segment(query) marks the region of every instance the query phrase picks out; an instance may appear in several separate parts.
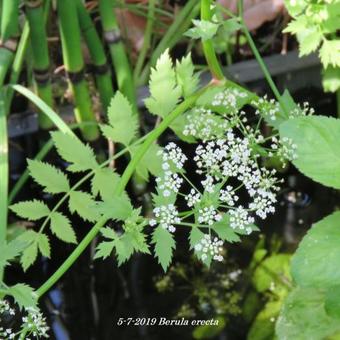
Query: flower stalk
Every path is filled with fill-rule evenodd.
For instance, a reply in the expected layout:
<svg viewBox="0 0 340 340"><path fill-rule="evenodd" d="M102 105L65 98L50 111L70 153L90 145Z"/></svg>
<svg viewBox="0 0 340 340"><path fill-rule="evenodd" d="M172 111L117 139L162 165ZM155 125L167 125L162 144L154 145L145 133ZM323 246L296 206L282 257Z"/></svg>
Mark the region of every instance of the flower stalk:
<svg viewBox="0 0 340 340"><path fill-rule="evenodd" d="M214 42L210 39L207 40L202 42L203 49L206 60L210 71L214 79L219 81L224 79L224 75L214 49L213 43ZM209 0L201 0L201 20L210 21L212 17L211 6L211 1Z"/></svg>

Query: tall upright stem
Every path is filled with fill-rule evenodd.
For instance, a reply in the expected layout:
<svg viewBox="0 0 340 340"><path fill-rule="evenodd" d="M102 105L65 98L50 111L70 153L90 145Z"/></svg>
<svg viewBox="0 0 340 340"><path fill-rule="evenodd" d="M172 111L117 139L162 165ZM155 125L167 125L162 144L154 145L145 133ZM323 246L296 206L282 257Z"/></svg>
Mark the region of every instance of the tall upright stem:
<svg viewBox="0 0 340 340"><path fill-rule="evenodd" d="M280 104L280 105L284 111L287 115L289 114L289 110L287 109L285 104L282 100L281 95L276 86L274 82L266 65L263 60L247 27L244 20L243 15L243 0L238 0L238 9L240 21L241 21L242 29L246 37L248 43L261 69L274 95Z"/></svg>
<svg viewBox="0 0 340 340"><path fill-rule="evenodd" d="M135 113L137 114L137 100L136 91L133 79L130 63L123 44L121 40L121 33L118 24L115 11L116 0L99 0L99 10L104 33L104 37L109 47L111 57L115 72L119 90L129 99Z"/></svg>
<svg viewBox="0 0 340 340"><path fill-rule="evenodd" d="M16 50L17 44L17 38L19 23L18 19L19 11L19 0L2 0L1 17L1 35L0 44L0 88L2 88L6 75L11 64L13 60L14 54Z"/></svg>
<svg viewBox="0 0 340 340"><path fill-rule="evenodd" d="M78 123L96 121L92 108L92 104L88 88L84 76L84 63L81 46L81 38L79 25L76 6L75 2L67 0L57 0L57 6L59 21L59 26L62 45L62 49L65 68L67 72L71 89L73 94L75 105L75 115ZM87 126L82 128L82 133L84 138L90 141L97 139L99 136L99 132L97 126L93 125L94 126Z"/></svg>
<svg viewBox="0 0 340 340"><path fill-rule="evenodd" d="M218 60L214 49L213 43L214 42L210 39L207 40L202 42L204 54L210 71L214 79L219 80L223 80L224 78L223 72L221 68L220 64ZM201 0L201 20L203 20L210 21L212 17L211 8L211 0Z"/></svg>
<svg viewBox="0 0 340 340"><path fill-rule="evenodd" d="M0 179L1 177L0 184L0 245L2 245L6 242L7 230L7 222L8 200L9 171L8 148L7 123L6 111L4 97L4 92L2 89L0 92ZM0 265L0 282L3 278L3 270Z"/></svg>
<svg viewBox="0 0 340 340"><path fill-rule="evenodd" d="M91 57L94 67L94 71L97 85L100 97L104 111L106 111L114 94L111 76L110 68L108 64L106 54L100 38L96 29L88 12L84 6L81 0L73 0L76 4L80 27Z"/></svg>
<svg viewBox="0 0 340 340"><path fill-rule="evenodd" d="M50 62L47 37L45 26L44 15L43 2L34 0L26 0L26 15L29 23L30 31L30 40L33 59L33 71L36 91L38 95L45 103L51 107L54 107L50 74ZM39 124L44 129L48 129L53 126L53 122L47 117L43 113L39 112Z"/></svg>

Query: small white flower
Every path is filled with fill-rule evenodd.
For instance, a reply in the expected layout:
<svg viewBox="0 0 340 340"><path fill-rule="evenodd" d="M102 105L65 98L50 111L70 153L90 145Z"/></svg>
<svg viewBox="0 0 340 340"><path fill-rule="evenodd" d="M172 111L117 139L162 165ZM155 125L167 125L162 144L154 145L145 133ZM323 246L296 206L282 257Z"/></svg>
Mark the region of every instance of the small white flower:
<svg viewBox="0 0 340 340"><path fill-rule="evenodd" d="M159 207L154 207L153 211L155 215L155 221L151 220L149 223L152 221L153 226L157 224L171 232L175 232L176 228L175 229L174 225L180 223L181 221L179 217L178 216L178 212L176 208L173 204L169 204L167 205L163 205Z"/></svg>
<svg viewBox="0 0 340 340"><path fill-rule="evenodd" d="M223 250L223 241L219 239L216 237L212 238L209 234L205 234L203 238L194 247L197 254L200 257L202 261L206 260L209 256L214 260L219 261L219 262L223 261L223 255L222 257L221 253Z"/></svg>
<svg viewBox="0 0 340 340"><path fill-rule="evenodd" d="M244 230L247 227L255 222L255 220L253 217L249 216L248 212L241 206L240 206L235 209L231 210L230 209L229 215L230 213L230 224L231 228L236 229Z"/></svg>

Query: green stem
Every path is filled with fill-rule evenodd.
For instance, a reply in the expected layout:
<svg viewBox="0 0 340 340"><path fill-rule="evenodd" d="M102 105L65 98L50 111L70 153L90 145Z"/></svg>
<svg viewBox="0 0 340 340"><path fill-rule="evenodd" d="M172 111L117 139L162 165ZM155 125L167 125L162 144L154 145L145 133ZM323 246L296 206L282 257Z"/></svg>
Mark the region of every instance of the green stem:
<svg viewBox="0 0 340 340"><path fill-rule="evenodd" d="M336 96L337 110L337 115L339 119L340 117L340 90L339 88L336 92Z"/></svg>
<svg viewBox="0 0 340 340"><path fill-rule="evenodd" d="M156 0L149 0L148 7L148 11L146 28L145 28L143 45L139 54L134 71L134 80L136 84L140 75L146 56L151 44L152 30L153 30L154 22L155 8Z"/></svg>
<svg viewBox="0 0 340 340"><path fill-rule="evenodd" d="M46 31L45 27L44 12L42 0L38 1L26 0L25 4L26 6L26 17L27 17L30 29L30 40L31 46L34 78L35 82L34 83L37 94L46 104L53 108L54 106L50 74L50 61ZM41 112L39 112L39 126L44 129L49 129L53 126L53 122L45 115Z"/></svg>
<svg viewBox="0 0 340 340"><path fill-rule="evenodd" d="M11 69L11 72L8 84L17 84L22 68L23 63L29 43L29 36L30 31L28 22L25 22L24 27L20 36L20 39L18 44L17 49L13 62ZM9 87L8 86L6 94L6 110L8 116L10 108L12 101L14 92L13 88ZM46 26L46 24L50 7L51 0L45 0L44 7L44 22Z"/></svg>
<svg viewBox="0 0 340 340"><path fill-rule="evenodd" d="M191 20L196 16L199 11L199 5L197 4L197 0L189 0L181 10L178 15L176 15L175 19L166 32L154 50L152 54L150 62L146 64L141 74L140 79L138 79L138 85L142 85L146 83L150 72L151 67L155 66L157 60L162 53L168 48L172 48L176 43L180 39L191 23Z"/></svg>
<svg viewBox="0 0 340 340"><path fill-rule="evenodd" d="M123 42L121 40L121 33L117 21L115 10L116 4L116 0L99 0L99 10L104 33L104 37L109 47L111 57L115 72L119 90L127 97L131 104L135 113L137 114L137 98L131 69L129 60L125 50Z"/></svg>
<svg viewBox="0 0 340 340"><path fill-rule="evenodd" d="M260 54L250 33L245 23L243 16L243 0L238 0L238 8L240 20L242 28L243 31L246 37L248 43L261 69L274 95L287 115L289 114L289 109L288 111L285 105L285 104L282 100L281 95L277 88L263 59Z"/></svg>
<svg viewBox="0 0 340 340"><path fill-rule="evenodd" d="M4 94L2 90L0 92L0 179L1 177L0 186L0 244L2 245L6 242L7 230L7 222L8 200L8 192L9 172L8 147L7 124L6 111L5 109ZM3 278L3 269L0 265L0 283Z"/></svg>
<svg viewBox="0 0 340 340"><path fill-rule="evenodd" d="M2 4L1 13L1 28L0 51L0 88L2 88L6 75L11 64L13 60L14 54L17 46L17 36L19 24L18 15L19 17L19 0L3 0Z"/></svg>
<svg viewBox="0 0 340 340"><path fill-rule="evenodd" d="M64 64L69 77L70 85L73 94L75 105L75 114L77 122L81 122L96 121L92 108L92 104L89 91L84 76L84 63L81 46L81 38L76 6L73 1L65 0L57 0L57 6L59 21L59 26L61 39ZM82 133L84 138L90 141L97 139L99 136L99 129L95 126L82 127Z"/></svg>
<svg viewBox="0 0 340 340"><path fill-rule="evenodd" d="M104 111L106 112L112 98L114 94L110 70L103 45L95 27L89 14L81 0L73 0L76 4L80 27L81 31L83 35L89 51L94 67L96 82Z"/></svg>
<svg viewBox="0 0 340 340"><path fill-rule="evenodd" d="M202 42L203 49L206 60L210 71L214 79L220 80L224 80L224 75L214 49L213 43L214 42L210 39L207 40ZM201 0L201 20L203 20L210 21L212 17L211 6L211 0Z"/></svg>
<svg viewBox="0 0 340 340"><path fill-rule="evenodd" d="M205 89L203 89L184 101L170 114L161 122L159 126L150 133L147 138L134 155L124 172L118 186L117 185L116 193L118 196L122 194L128 182L133 174L138 163L148 149L154 142L166 129L179 115L183 113L194 104L199 96L203 93ZM71 254L52 276L36 291L39 298L53 286L73 264L95 237L103 226L107 223L108 219L105 216L96 223L85 237Z"/></svg>

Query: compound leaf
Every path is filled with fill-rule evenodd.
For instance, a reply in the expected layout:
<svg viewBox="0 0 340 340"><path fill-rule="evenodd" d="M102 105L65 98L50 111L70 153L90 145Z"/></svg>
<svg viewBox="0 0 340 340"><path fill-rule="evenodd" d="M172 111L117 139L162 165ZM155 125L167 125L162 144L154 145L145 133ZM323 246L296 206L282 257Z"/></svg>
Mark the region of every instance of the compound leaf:
<svg viewBox="0 0 340 340"><path fill-rule="evenodd" d="M51 231L61 240L68 243L77 243L75 232L71 226L69 219L61 213L56 211L52 213L50 217L51 225Z"/></svg>
<svg viewBox="0 0 340 340"><path fill-rule="evenodd" d="M168 49L160 56L156 64L156 67L151 70L150 80L149 84L151 96L145 100L145 104L148 110L153 114L158 115L164 118L166 116L174 109L178 102L181 95L181 87L176 84L176 76L175 72L173 68Z"/></svg>
<svg viewBox="0 0 340 340"><path fill-rule="evenodd" d="M152 235L152 241L155 245L155 253L159 263L160 263L164 271L166 271L168 267L169 266L173 255L173 251L175 247L175 241L172 234L167 230L160 226L159 226L157 227L156 227Z"/></svg>
<svg viewBox="0 0 340 340"><path fill-rule="evenodd" d="M40 219L49 215L50 211L48 207L42 202L38 200L34 200L30 201L24 201L10 206L10 209L17 214L17 215L26 219L34 221Z"/></svg>
<svg viewBox="0 0 340 340"><path fill-rule="evenodd" d="M50 164L46 163L36 160L28 160L28 167L31 175L35 181L40 185L44 187L44 191L54 194L65 192L69 191L69 182L67 176L60 170Z"/></svg>
<svg viewBox="0 0 340 340"><path fill-rule="evenodd" d="M67 134L63 133L59 131L56 131L51 133L52 138L59 154L64 160L70 163L67 169L72 172L78 172L96 169L98 165L92 148L88 145L83 144L79 139Z"/></svg>

